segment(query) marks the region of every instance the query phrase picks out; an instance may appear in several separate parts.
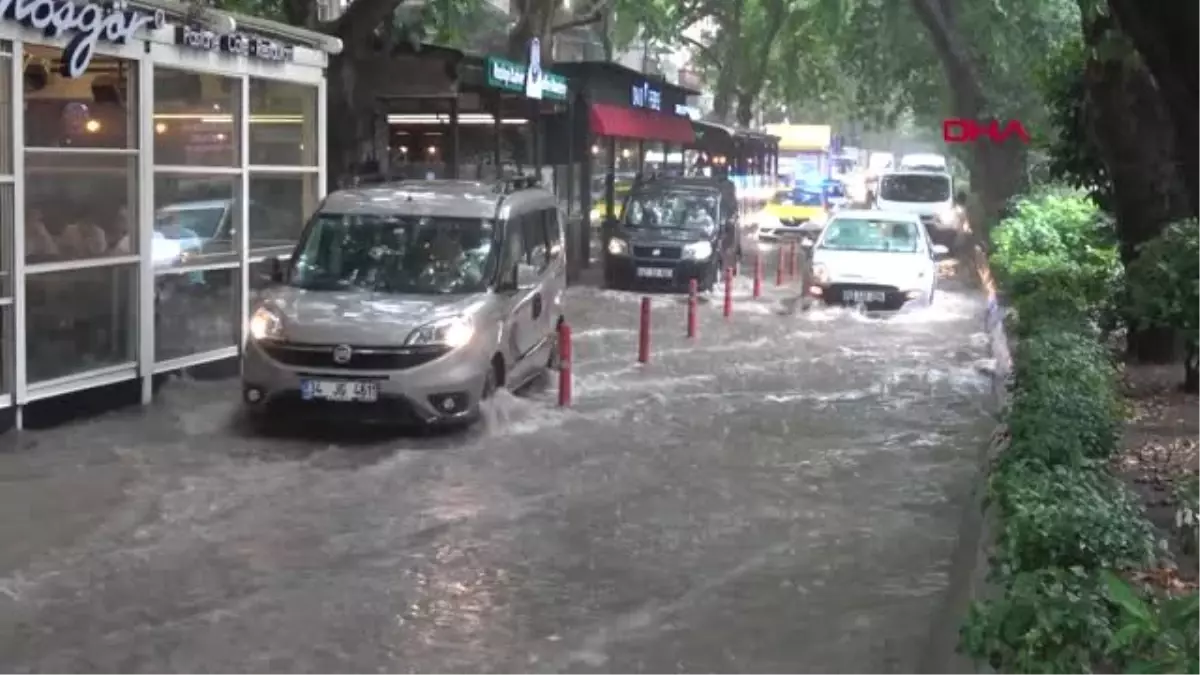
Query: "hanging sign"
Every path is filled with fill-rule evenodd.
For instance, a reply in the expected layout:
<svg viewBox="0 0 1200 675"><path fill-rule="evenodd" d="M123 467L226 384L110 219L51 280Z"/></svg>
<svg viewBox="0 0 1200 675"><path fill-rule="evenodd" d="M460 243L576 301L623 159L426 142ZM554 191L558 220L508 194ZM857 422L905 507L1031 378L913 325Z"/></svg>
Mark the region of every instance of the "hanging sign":
<svg viewBox="0 0 1200 675"><path fill-rule="evenodd" d="M262 60L278 62L292 61L294 57L294 47L277 41L245 33L238 32L223 34L179 24L176 28L176 44L203 51L212 51Z"/></svg>
<svg viewBox="0 0 1200 675"><path fill-rule="evenodd" d="M662 92L658 89L652 88L648 82L643 81L640 85L636 85L632 87L631 103L633 107L661 111L662 103Z"/></svg>
<svg viewBox="0 0 1200 675"><path fill-rule="evenodd" d="M527 98L538 100L542 100L542 82L541 55L540 40L536 37L531 39L529 44L528 61L529 64L525 76L525 94Z"/></svg>
<svg viewBox="0 0 1200 675"><path fill-rule="evenodd" d="M85 73L93 57L97 43L101 41L119 45L124 44L139 31L161 28L166 22L165 13L161 10L150 12L129 9L125 2L103 3L86 2L78 4L69 0L0 0L0 16L41 32L48 38L71 36L61 56L61 74L68 78L76 78Z"/></svg>

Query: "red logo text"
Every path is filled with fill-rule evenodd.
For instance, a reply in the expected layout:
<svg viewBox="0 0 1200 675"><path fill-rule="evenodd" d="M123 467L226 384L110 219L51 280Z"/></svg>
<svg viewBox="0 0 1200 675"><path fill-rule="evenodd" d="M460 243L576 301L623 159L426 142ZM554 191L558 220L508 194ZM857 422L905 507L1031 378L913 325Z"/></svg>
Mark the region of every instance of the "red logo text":
<svg viewBox="0 0 1200 675"><path fill-rule="evenodd" d="M994 143L1001 143L1015 136L1028 145L1030 137L1022 123L1016 120L1010 120L1002 124L999 120L979 121L967 119L946 119L943 123L943 138L946 143L971 143L976 141L982 136L986 136Z"/></svg>

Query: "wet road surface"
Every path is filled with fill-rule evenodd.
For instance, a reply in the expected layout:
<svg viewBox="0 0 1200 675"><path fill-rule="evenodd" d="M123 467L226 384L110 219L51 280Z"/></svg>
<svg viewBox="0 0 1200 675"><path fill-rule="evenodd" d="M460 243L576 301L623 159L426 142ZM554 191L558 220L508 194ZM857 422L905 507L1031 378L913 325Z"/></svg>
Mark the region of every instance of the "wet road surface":
<svg viewBox="0 0 1200 675"><path fill-rule="evenodd" d="M652 360L636 365L637 294L572 288L570 317L576 336L576 404L570 411L555 409L551 390L497 398L483 427L464 434L427 437L345 436L253 438L236 423L236 382L177 382L151 407L11 439L0 459L0 667L6 671L529 672L912 672L917 666L945 590L956 529L977 469L978 449L989 431L981 300L963 290L944 289L935 304L880 321L844 311L791 312L796 288L775 289L769 275L764 299L750 301L750 279L737 279L734 320L722 321L719 294L702 307L699 339L685 340L683 297L655 297Z"/></svg>

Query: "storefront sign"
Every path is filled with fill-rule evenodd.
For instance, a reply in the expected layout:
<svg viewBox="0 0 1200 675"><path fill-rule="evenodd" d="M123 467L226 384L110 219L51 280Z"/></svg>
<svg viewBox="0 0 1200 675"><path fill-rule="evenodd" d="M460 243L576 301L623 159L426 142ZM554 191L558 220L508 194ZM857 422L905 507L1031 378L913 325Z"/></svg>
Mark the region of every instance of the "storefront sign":
<svg viewBox="0 0 1200 675"><path fill-rule="evenodd" d="M61 73L68 78L76 78L85 73L93 57L96 45L100 41L124 45L138 30L159 28L166 24L165 14L161 11L147 12L127 9L125 2L107 4L93 3L77 4L68 0L0 0L0 16L37 30L52 38L73 34L63 51Z"/></svg>
<svg viewBox="0 0 1200 675"><path fill-rule="evenodd" d="M701 116L698 109L684 104L675 104L674 109L676 115L689 118L690 119L699 119Z"/></svg>
<svg viewBox="0 0 1200 675"><path fill-rule="evenodd" d="M269 39L244 33L219 34L212 31L181 25L176 27L176 43L193 49L208 51L214 51L268 61L282 62L294 60L294 47Z"/></svg>
<svg viewBox="0 0 1200 675"><path fill-rule="evenodd" d="M662 94L661 90L652 88L648 82L643 82L639 85L632 86L631 103L633 107L661 111L662 107Z"/></svg>
<svg viewBox="0 0 1200 675"><path fill-rule="evenodd" d="M528 94L527 70L524 66L507 60L489 56L486 63L486 79L489 86L500 89ZM567 100L567 80L563 77L546 71L540 71L540 87L541 98L559 100Z"/></svg>

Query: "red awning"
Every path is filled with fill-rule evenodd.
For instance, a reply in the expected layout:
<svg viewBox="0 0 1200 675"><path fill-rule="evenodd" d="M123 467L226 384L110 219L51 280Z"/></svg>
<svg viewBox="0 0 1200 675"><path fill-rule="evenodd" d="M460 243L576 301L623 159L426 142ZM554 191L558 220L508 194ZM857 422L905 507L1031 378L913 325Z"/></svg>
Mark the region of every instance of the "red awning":
<svg viewBox="0 0 1200 675"><path fill-rule="evenodd" d="M599 135L686 144L694 142L693 128L689 118L607 104L593 103L590 108L590 122L592 131Z"/></svg>

